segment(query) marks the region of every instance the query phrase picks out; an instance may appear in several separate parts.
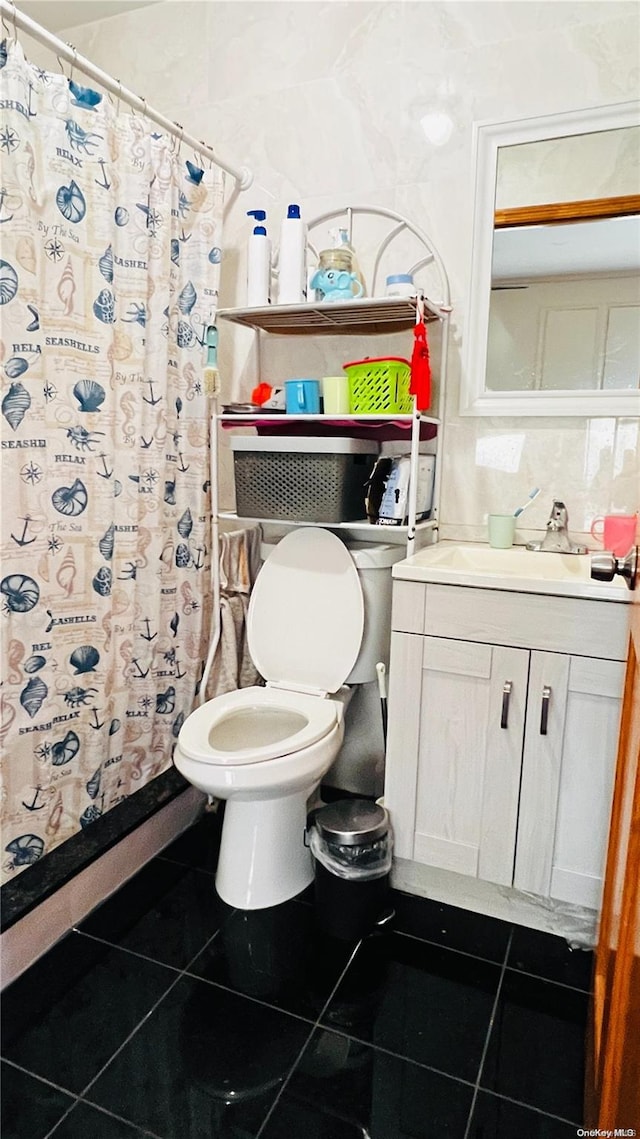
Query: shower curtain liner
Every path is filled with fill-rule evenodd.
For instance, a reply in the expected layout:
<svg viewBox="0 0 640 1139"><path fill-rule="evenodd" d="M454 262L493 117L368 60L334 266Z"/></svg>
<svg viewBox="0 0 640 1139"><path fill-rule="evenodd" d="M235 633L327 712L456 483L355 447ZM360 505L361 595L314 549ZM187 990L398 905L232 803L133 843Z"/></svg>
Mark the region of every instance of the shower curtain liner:
<svg viewBox="0 0 640 1139"><path fill-rule="evenodd" d="M217 305L224 188L222 172L185 161L174 141L139 114L125 113L109 98L29 64L18 43L0 45L0 353L2 453L1 627L3 672L1 698L3 879L11 878L169 767L179 728L190 711L206 653L210 620L207 584L210 568L209 401L202 386L204 336Z"/></svg>

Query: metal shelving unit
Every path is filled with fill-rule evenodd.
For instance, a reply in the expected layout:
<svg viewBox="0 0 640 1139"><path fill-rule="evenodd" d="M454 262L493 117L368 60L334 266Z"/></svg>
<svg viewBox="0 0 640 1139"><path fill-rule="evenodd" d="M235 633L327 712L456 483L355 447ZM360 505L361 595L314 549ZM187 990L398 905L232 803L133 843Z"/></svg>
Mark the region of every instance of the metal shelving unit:
<svg viewBox="0 0 640 1139"><path fill-rule="evenodd" d="M329 212L309 222L309 249L316 254L311 238L314 230L340 219L345 219L350 241L355 218L366 216L382 219L389 228L378 245L371 277L371 292L377 292L383 256L397 238L417 242L418 257L408 270L415 274L427 266L434 267L437 276L440 299L436 302L421 294L411 298L365 297L342 303L312 303L217 310L219 319L255 330L258 335L266 333L284 336L338 336L391 334L411 329L422 315L425 322L441 322L442 339L437 416L426 415L415 408L410 414L360 414L339 416L309 415L288 416L276 414L218 415L218 420L225 428L236 427L255 428L259 433L268 434L270 426L275 426L282 435L287 424L298 427L301 422L308 422L316 435L319 428L347 427L376 429L378 439L386 426L406 430L411 459L411 469L407 526L375 526L366 521L335 523L315 523L268 519L274 526L321 525L333 530L347 531L361 539L406 542L407 556L416 551L416 534L430 530L437 539L439 497L441 480L441 462L436 462L432 518L416 523L417 476L419 447L427 427L435 428L431 435L437 434L438 452L442 447L442 416L446 387L448 319L451 310L448 280L441 258L427 235L400 214L374 206L355 206ZM235 513L220 513L222 519L236 518Z"/></svg>
<svg viewBox="0 0 640 1139"><path fill-rule="evenodd" d="M329 416L322 414L300 414L293 417L284 414L272 413L259 415L251 414L223 414L217 416L218 421L226 428L243 427L254 427L267 434L271 425L290 426L294 417L296 423L305 422L326 429L327 434L335 433L336 427L342 428L351 423L354 428L361 427L373 428L399 427L409 432L413 426L414 414L346 414L339 416ZM294 522L289 519L239 517L236 512L220 512L219 518L228 520L267 523L276 527L321 526L328 529L346 531L355 539L379 541L384 533L384 541L394 544L408 541L409 525L381 526L371 524L367 519L336 523L311 522L307 521ZM429 415L418 414L419 428L439 428L440 420ZM431 531L437 527L437 520L433 518L415 523L415 532Z"/></svg>

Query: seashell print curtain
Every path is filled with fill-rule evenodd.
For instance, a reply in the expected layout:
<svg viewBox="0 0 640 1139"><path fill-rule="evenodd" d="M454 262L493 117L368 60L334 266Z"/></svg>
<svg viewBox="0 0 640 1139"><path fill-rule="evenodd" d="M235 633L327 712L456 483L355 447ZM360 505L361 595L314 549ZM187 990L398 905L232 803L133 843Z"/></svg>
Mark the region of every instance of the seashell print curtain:
<svg viewBox="0 0 640 1139"><path fill-rule="evenodd" d="M2 451L1 611L2 875L11 878L168 768L180 726L190 711L207 649L210 616L204 596L210 562L209 408L202 386L204 332L215 311L219 273L224 175L217 169L203 170L181 157L176 142L139 115L120 110L112 100L26 62L20 45L0 45L0 355Z"/></svg>

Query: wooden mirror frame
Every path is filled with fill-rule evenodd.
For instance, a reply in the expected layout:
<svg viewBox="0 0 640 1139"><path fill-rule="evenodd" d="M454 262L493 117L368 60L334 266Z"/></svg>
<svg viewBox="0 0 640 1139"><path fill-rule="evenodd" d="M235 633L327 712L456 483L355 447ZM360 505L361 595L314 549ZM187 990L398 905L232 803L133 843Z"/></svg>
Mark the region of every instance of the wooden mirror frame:
<svg viewBox="0 0 640 1139"><path fill-rule="evenodd" d="M640 126L640 101L629 102L512 122L476 122L473 128L473 157L475 172L475 201L470 289L467 301L468 317L464 348L459 412L463 416L640 416L640 392L636 390L601 391L488 391L485 384L491 289L491 271L495 217L495 192L499 149L503 147L564 137ZM505 210L507 224L543 224L561 217L532 217L533 212L594 208L603 202L602 209L610 209L615 202L627 203L623 213L637 212L627 206L637 201L637 195L593 200L581 202L552 204L540 207L524 207L515 221L516 210ZM586 215L581 213L578 220L587 220ZM614 215L599 212L598 217ZM568 215L561 220L573 220Z"/></svg>
<svg viewBox="0 0 640 1139"><path fill-rule="evenodd" d="M498 229L529 225L595 220L640 214L640 194L553 203L496 210L494 214L494 229Z"/></svg>

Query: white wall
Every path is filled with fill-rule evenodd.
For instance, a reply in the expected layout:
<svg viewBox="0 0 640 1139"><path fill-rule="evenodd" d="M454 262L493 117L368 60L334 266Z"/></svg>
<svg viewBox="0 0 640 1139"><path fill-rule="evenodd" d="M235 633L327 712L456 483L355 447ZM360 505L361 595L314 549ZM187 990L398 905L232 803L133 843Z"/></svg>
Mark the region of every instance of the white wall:
<svg viewBox="0 0 640 1139"><path fill-rule="evenodd" d="M489 510L512 509L535 484L544 490L527 514L530 528L543 528L553 495L566 499L573 531L588 530L592 516L612 508L629 511L638 507L637 421L608 419L462 419L457 415L460 349L465 327L472 230L471 128L474 120L517 118L622 101L637 95L638 10L635 2L379 2L243 2L174 0L63 32L62 37L233 162L252 167L256 187L241 195L229 211L221 304L243 303L245 209L266 206L274 233L288 201L300 201L307 217L349 202L380 204L414 218L436 241L451 279L454 306L442 510L444 536L484 537L483 516ZM273 380L296 374L297 360L307 360L306 374L332 374L343 357L334 343L325 341L301 358L302 346L270 345L265 377ZM256 376L251 334L222 331L221 361L228 395L247 397ZM453 135L443 147L428 143L419 125L421 116L442 109L454 119Z"/></svg>

